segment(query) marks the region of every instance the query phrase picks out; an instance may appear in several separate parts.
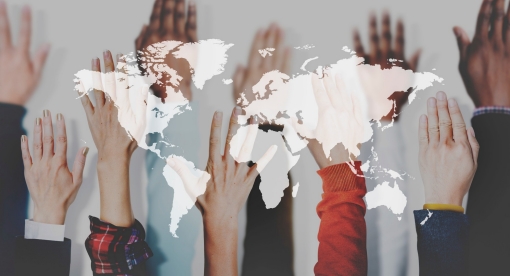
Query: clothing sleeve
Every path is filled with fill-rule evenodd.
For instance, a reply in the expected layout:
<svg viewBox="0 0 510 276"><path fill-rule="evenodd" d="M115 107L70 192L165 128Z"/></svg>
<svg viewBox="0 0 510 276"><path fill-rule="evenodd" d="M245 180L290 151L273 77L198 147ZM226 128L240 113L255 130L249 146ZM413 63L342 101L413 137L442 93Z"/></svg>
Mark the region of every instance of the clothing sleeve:
<svg viewBox="0 0 510 276"><path fill-rule="evenodd" d="M71 252L71 240L66 238L64 241L53 241L30 239L24 239L22 235L15 238L15 265L16 276L37 275L68 276L70 272Z"/></svg>
<svg viewBox="0 0 510 276"><path fill-rule="evenodd" d="M65 225L48 224L44 223L35 222L27 219L25 222L25 232L24 239L34 239L54 241L64 241Z"/></svg>
<svg viewBox="0 0 510 276"><path fill-rule="evenodd" d="M472 118L472 124L480 147L478 159L478 166L469 192L466 213L469 217L470 225L469 244L470 248L469 257L469 272L473 275L501 275L508 271L508 260L510 260L510 252L509 248L510 242L510 217L507 212L510 208L510 186L508 182L510 175L510 116L503 114L483 114Z"/></svg>
<svg viewBox="0 0 510 276"><path fill-rule="evenodd" d="M366 207L363 198L366 193L365 180L360 169L361 162L356 161L354 167L357 172L355 175L352 171L350 167L345 163L327 167L318 171L323 181L323 193L321 202L317 205L317 212L321 221L318 236L319 243L318 254L318 261L314 269L315 275L367 275L366 223L364 217L366 211Z"/></svg>
<svg viewBox="0 0 510 276"><path fill-rule="evenodd" d="M135 220L133 226L129 227L119 227L101 220L95 217L89 216L91 233L88 237L85 242L86 249L91 260L91 268L94 275L147 275L145 267L145 261L154 255L145 241L145 230L139 221Z"/></svg>
<svg viewBox="0 0 510 276"><path fill-rule="evenodd" d="M0 104L0 209L0 271L6 275L14 275L14 269L15 257L12 251L16 244L16 236L23 235L24 231L24 221L27 217L28 199L29 195L24 176L24 168L22 159L20 139L25 132L22 126L23 118L26 112L23 106L1 103Z"/></svg>
<svg viewBox="0 0 510 276"><path fill-rule="evenodd" d="M467 215L458 212L430 210L418 210L414 212L416 229L418 240L417 246L419 258L419 262L420 276L443 276L468 275L469 229L469 224Z"/></svg>
<svg viewBox="0 0 510 276"><path fill-rule="evenodd" d="M479 107L474 110L473 117L474 117L485 114L503 114L510 115L510 107L500 106L482 106L484 107Z"/></svg>

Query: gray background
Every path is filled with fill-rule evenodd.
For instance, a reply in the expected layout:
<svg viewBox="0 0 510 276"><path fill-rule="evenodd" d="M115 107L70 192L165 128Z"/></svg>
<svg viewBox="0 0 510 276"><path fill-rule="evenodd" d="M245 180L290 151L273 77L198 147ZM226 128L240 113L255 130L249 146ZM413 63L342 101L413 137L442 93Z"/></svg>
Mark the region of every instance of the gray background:
<svg viewBox="0 0 510 276"><path fill-rule="evenodd" d="M347 56L340 50L345 45L352 47L352 28L358 27L367 48L369 12L375 11L380 15L384 9L389 10L394 24L397 17L405 21L407 43L406 51L408 57L418 48L423 49L418 71L430 71L435 68L434 73L445 79L444 85L437 85L420 93L411 107L404 110L402 121L406 128L405 135L407 170L415 179L409 181L408 208L420 209L423 202L423 190L417 162L417 128L418 116L425 112L425 100L439 90L443 90L458 100L462 107L464 118L470 119L473 106L466 93L457 69L458 51L452 29L454 25L462 26L472 36L481 0L443 1L438 0L420 1L326 1L268 0L246 1L227 0L207 1L197 1L199 39L216 38L235 45L228 51L229 58L224 73L207 82L203 90L194 90L194 97L199 97L204 104L198 112L202 126L201 147L205 161L210 118L214 110L221 109L228 115L234 104L231 95L233 87L222 84L221 79L231 77L238 63L246 63L249 47L257 29L268 26L270 22L277 22L286 31L287 41L289 46L316 45L311 51L293 51L292 71L296 73L305 59L320 56L307 67L312 68L320 64L329 64ZM54 114L63 113L66 117L69 140L69 156L74 156L78 148L86 144L90 149L85 171L84 183L75 201L69 210L66 222L66 237L73 240L71 275L91 275L90 262L83 244L89 232L88 215L99 216L99 192L95 167L97 152L89 131L85 115L73 89L73 74L82 69L89 69L91 57L101 57L103 49L125 53L134 51L134 41L144 23L148 23L153 1L99 0L76 1L50 0L7 0L9 13L15 36L19 25L19 15L23 4L30 4L34 13L33 44L34 49L43 42L50 42L52 46L41 83L35 94L27 105L28 111L24 124L30 138L35 118L42 116L42 109L49 109ZM315 173L317 166L308 152L304 151L300 161L291 172L295 180L301 183L294 205L295 275L312 275L314 265L317 260L317 233L319 222L315 209L321 195L321 181ZM138 149L133 158L131 168L132 201L136 218L145 224L147 207L144 151ZM410 257L409 275L417 275L418 262L416 253L414 225L410 225L414 240L410 245ZM193 270L198 275L203 274L203 256L197 256L196 266ZM375 274L376 268L370 267L371 273ZM373 210L368 210L368 219Z"/></svg>

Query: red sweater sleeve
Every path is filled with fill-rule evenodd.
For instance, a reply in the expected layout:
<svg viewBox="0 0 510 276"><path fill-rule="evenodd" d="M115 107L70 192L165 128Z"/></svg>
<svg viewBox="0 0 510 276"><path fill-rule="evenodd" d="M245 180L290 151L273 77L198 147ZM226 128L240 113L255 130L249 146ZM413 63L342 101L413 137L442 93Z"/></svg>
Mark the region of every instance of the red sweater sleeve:
<svg viewBox="0 0 510 276"><path fill-rule="evenodd" d="M321 202L317 205L317 213L321 220L318 236L319 243L318 254L318 261L314 269L315 275L367 275L366 224L364 218L366 207L363 198L366 193L365 177L359 177L354 174L346 163L336 165L327 167L318 171L323 181L323 193ZM362 175L360 168L361 162L356 160L355 167L358 175Z"/></svg>

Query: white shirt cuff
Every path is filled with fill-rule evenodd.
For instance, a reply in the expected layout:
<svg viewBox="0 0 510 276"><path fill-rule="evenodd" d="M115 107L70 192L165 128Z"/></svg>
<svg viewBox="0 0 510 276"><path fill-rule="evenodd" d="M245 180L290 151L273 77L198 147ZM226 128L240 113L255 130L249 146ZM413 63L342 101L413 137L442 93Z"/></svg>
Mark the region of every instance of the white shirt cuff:
<svg viewBox="0 0 510 276"><path fill-rule="evenodd" d="M33 220L25 219L25 232L24 239L34 239L54 241L64 241L65 225L61 225L41 223L35 222Z"/></svg>

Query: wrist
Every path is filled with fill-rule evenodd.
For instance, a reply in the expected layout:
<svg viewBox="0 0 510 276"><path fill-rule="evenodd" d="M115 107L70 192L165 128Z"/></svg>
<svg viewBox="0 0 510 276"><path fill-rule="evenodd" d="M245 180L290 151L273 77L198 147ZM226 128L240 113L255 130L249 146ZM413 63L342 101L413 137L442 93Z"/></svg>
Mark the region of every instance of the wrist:
<svg viewBox="0 0 510 276"><path fill-rule="evenodd" d="M462 197L458 196L447 196L443 197L435 196L426 196L425 200L425 204L442 204L451 205L462 206L463 196Z"/></svg>
<svg viewBox="0 0 510 276"><path fill-rule="evenodd" d="M40 209L34 209L33 220L35 222L48 224L63 225L65 224L66 211L65 209L61 209L44 211Z"/></svg>

